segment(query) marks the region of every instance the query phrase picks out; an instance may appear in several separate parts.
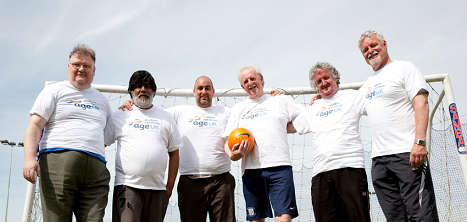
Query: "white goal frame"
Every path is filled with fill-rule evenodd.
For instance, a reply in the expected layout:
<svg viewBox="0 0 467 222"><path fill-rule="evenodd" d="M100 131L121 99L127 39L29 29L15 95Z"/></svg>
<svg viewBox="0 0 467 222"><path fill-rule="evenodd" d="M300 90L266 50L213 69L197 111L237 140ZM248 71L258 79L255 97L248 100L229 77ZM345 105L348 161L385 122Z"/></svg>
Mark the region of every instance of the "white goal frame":
<svg viewBox="0 0 467 222"><path fill-rule="evenodd" d="M449 108L449 112L451 117L450 122L452 124L457 146L457 152L460 160L464 182L467 190L467 156L465 142L463 135L452 88L449 75L447 74L424 75L426 82L442 82L443 90L440 94L437 101L431 110L429 120L427 134L427 150L430 154L431 144L431 138L433 119L437 109L445 96ZM36 185L28 182L28 186L26 195L22 221L26 222L30 221L33 204L35 195ZM176 88L172 89L168 88L158 88L155 95L162 96L194 97L193 93L193 89L180 89ZM126 86L107 85L97 84L92 84L92 87L102 92L127 94L128 92ZM220 97L249 96L241 89L216 89L214 96ZM292 88L274 88L283 90L286 94L291 95L318 94L313 90L309 87L294 87ZM358 82L356 83L340 84L339 89L359 89L363 84L363 82ZM57 81L46 81L45 87L56 82ZM265 88L264 92L270 92L273 88Z"/></svg>

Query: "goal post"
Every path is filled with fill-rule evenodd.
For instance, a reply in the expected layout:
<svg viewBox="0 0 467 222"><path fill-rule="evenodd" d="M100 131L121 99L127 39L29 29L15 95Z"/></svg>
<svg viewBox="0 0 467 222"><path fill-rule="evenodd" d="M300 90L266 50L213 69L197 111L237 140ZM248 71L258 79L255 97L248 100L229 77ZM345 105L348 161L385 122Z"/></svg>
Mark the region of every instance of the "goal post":
<svg viewBox="0 0 467 222"><path fill-rule="evenodd" d="M456 162L457 166L452 167L453 171L457 171L459 164L461 167L461 176L456 176L455 181L458 177L464 183L463 188L459 191L450 191L453 186L448 182L438 182L439 189L448 194L437 194L438 190L435 190L437 199L438 209L440 213L440 220L450 220L457 217L458 212L462 212L459 218L467 217L467 213L464 213L463 208L467 202L467 200L457 200L451 196L451 193L461 192L467 198L467 157L464 138L451 84L448 74L425 75L424 77L427 83L440 83L438 87L441 88L439 94L431 85L430 97L435 99L430 100L430 113L427 132L427 149L432 170L432 174L436 174L433 169L433 163L437 161L445 161L440 163L441 166L452 164L451 162ZM303 96L301 103L305 106L313 94L318 93L309 87L290 87L288 88L264 88L264 92L267 93L274 89L279 89L284 91L286 95L291 95L296 99ZM32 212L36 213L38 210L33 210L33 206L38 200L38 195L36 193L36 185L29 183L23 213L23 222L32 221ZM158 88L156 94L161 99L178 98L184 98L186 99L194 97L192 89L166 88ZM307 166L314 161L310 159L302 160L300 171L303 177L295 180L296 191L299 192L297 188L308 189L311 183L311 169ZM236 88L232 89L216 89L214 96L219 102L219 97L225 99L242 100L248 97L247 93L241 88ZM92 87L107 95L121 94L120 98L124 97L128 92L127 86L92 84ZM299 210L302 210L298 221L305 220L309 221L314 219L311 208L311 196L304 191L306 196L300 198L307 200L306 207L301 206L299 206ZM439 158L435 152L440 146L448 152L453 152L454 148L449 141L455 141L456 152L458 155L459 163L445 157ZM362 82L339 84L339 89L352 89L357 90L365 83ZM439 130L433 128L433 124L442 122L438 128L442 130L443 137L441 142L434 142L433 138ZM304 143L293 141L300 145L303 152L310 147L313 141L303 138ZM236 211L244 210L244 206L236 200ZM370 153L366 153L365 158L370 160L366 160L365 165L371 165ZM365 140L362 138L365 144L371 147L371 138ZM377 202L371 202L371 208L380 208ZM307 207L307 213L312 214L307 218L302 215ZM448 114L444 113L444 103L446 103L448 108ZM241 200L241 188L235 196ZM231 168L238 167L239 163L234 161ZM56 82L52 81L46 81L45 87ZM447 195L450 196L447 200L443 199L438 202L438 198L443 198ZM153 103L157 106L164 108L169 106ZM374 216L384 221L384 215ZM297 184L297 181L307 181L306 184ZM242 181L236 177L238 186ZM452 133L447 133L448 128L452 128ZM449 188L444 189L444 183L448 184ZM462 210L452 210L449 208L461 208ZM369 180L369 189L372 188L371 180ZM236 212L237 215L244 215L244 211L240 213ZM438 175L451 174L455 174L454 173L441 173ZM452 178L446 176L446 180L453 180ZM301 141L301 137L297 137L296 141ZM366 166L367 172L372 166ZM234 104L223 104L232 107ZM237 220L241 219L243 217L237 216ZM217 105L224 105L221 103L217 102ZM293 159L293 153L291 153L291 159ZM34 215L36 219L41 217ZM117 110L114 105L113 110ZM365 127L369 130L369 125ZM376 214L372 209L372 214Z"/></svg>

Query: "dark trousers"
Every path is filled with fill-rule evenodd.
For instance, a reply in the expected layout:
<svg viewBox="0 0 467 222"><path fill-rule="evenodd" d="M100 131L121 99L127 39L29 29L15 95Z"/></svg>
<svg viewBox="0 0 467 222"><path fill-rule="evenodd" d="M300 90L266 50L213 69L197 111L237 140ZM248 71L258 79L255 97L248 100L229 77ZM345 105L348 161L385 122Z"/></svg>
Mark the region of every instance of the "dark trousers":
<svg viewBox="0 0 467 222"><path fill-rule="evenodd" d="M439 221L436 205L434 191L428 160L420 167L414 171L411 167L410 161L410 153L401 153L399 154L389 155L372 158L372 178L374 187L381 207L386 217L387 221L425 221L423 222Z"/></svg>
<svg viewBox="0 0 467 222"><path fill-rule="evenodd" d="M39 161L41 172L40 183L41 201L43 216L43 221L54 222L54 221L61 222L72 221L73 213L78 221L102 221L103 219L108 198L109 188L110 174L106 167L106 164L97 158L83 152L77 151L59 151L55 152L41 153Z"/></svg>
<svg viewBox="0 0 467 222"><path fill-rule="evenodd" d="M364 168L343 168L341 169L332 170L320 173L312 178L312 183L311 192L314 215L317 222L366 221L370 221L369 204L369 200L367 176Z"/></svg>
<svg viewBox="0 0 467 222"><path fill-rule="evenodd" d="M235 205L234 200L235 178L229 172L208 178L192 179L185 175L180 176L177 190L178 192L179 207L181 219L182 222L193 222L206 221L207 214L209 211L209 217L211 222L232 222L236 221L235 216Z"/></svg>

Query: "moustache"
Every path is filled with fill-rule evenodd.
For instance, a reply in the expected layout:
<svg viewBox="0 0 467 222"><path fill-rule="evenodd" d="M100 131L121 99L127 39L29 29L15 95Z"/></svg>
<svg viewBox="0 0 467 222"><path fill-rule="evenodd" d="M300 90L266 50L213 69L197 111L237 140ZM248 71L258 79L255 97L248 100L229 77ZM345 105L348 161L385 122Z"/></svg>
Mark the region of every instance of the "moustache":
<svg viewBox="0 0 467 222"><path fill-rule="evenodd" d="M368 59L370 59L374 56L378 54L377 50L376 52L375 50L374 52L368 55Z"/></svg>
<svg viewBox="0 0 467 222"><path fill-rule="evenodd" d="M148 93L142 92L140 94L139 92L138 98L140 98L142 96L147 96L149 99L150 95Z"/></svg>

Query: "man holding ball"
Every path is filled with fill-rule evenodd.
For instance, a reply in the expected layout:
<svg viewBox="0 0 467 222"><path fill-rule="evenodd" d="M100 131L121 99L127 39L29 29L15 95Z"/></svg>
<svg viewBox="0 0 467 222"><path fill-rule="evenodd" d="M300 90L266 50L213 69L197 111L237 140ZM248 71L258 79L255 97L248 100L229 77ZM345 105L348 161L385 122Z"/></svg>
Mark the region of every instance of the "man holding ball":
<svg viewBox="0 0 467 222"><path fill-rule="evenodd" d="M263 90L264 78L257 66L246 66L241 69L238 76L241 86L248 93L249 98L233 106L231 114L223 137L227 138L233 130L239 127L249 129L256 139L256 146L249 153L249 142L243 140L240 144L236 144L231 151L226 141L225 151L231 159L235 161L242 159L243 181L243 190L246 203L247 221L264 221L265 217L273 218L271 204L273 208L276 221L290 221L299 215L296 204L292 170L287 139L287 123L292 121L305 108L299 103L284 95L274 96L266 95Z"/></svg>

